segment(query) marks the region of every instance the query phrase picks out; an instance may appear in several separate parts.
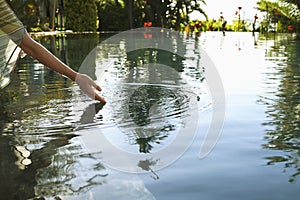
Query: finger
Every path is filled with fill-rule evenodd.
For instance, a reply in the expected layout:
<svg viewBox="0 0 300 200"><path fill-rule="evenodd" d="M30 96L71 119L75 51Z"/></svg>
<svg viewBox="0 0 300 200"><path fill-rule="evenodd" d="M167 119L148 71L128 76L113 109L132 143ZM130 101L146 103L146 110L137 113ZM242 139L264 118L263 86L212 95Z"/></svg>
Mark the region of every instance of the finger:
<svg viewBox="0 0 300 200"><path fill-rule="evenodd" d="M96 90L101 91L102 91L101 87L94 81L92 80L91 84Z"/></svg>
<svg viewBox="0 0 300 200"><path fill-rule="evenodd" d="M101 101L102 103L106 103L106 100L102 97L96 93L95 92L95 97L94 95L95 100Z"/></svg>
<svg viewBox="0 0 300 200"><path fill-rule="evenodd" d="M98 91L102 91L102 88L98 85L96 83L96 87L95 87Z"/></svg>

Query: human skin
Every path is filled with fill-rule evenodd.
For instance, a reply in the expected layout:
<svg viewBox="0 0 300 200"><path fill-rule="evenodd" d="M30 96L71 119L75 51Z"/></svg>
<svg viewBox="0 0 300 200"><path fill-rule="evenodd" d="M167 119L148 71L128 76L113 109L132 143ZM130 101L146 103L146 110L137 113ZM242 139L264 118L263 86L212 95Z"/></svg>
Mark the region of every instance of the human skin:
<svg viewBox="0 0 300 200"><path fill-rule="evenodd" d="M91 98L103 102L101 103L106 103L105 99L96 92L102 90L100 86L95 83L89 76L81 73L79 73L73 70L61 61L43 46L39 43L32 39L28 33L26 33L20 45L20 47L24 52L40 62L49 68L67 77L78 84L81 90Z"/></svg>

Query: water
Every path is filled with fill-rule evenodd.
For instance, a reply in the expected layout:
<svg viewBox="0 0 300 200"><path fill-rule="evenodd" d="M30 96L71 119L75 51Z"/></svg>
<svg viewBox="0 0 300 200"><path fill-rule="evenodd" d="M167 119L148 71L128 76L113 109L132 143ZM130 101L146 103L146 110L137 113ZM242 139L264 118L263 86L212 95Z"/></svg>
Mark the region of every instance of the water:
<svg viewBox="0 0 300 200"><path fill-rule="evenodd" d="M251 33L227 33L224 38L221 33L206 32L197 39L181 35L174 44L185 46L185 59L163 50L144 49L126 53L126 43L120 41L114 51L109 47L103 48L91 59L86 60L91 68L80 67L88 53L98 44L113 35L69 35L65 38L56 38L52 36L39 38L40 42L53 52L61 59L76 70L83 70L97 81L103 88L103 94L109 102L104 106L91 100L82 94L76 85L27 57L23 58L12 75L12 81L8 87L0 91L0 111L1 199L26 199L35 197L71 199L296 199L299 195L299 97L298 93L300 72L298 68L300 42L293 40L291 35L284 34L252 37ZM204 49L213 61L220 74L224 86L226 98L226 115L222 133L215 147L207 157L200 159L198 155L208 129L214 109L205 78L205 70L202 65L200 47ZM183 153L167 166L162 168L164 159L147 159L131 164L140 170L138 174L121 172L104 163L110 159L120 164L128 163L121 153L105 153L104 138L122 152L137 155L152 155L176 143L176 149L186 145ZM198 128L194 135L183 132L184 128L197 124ZM191 140L178 142L176 138L185 133ZM199 124L193 116L195 112L199 114ZM103 73L101 66L110 65Z"/></svg>

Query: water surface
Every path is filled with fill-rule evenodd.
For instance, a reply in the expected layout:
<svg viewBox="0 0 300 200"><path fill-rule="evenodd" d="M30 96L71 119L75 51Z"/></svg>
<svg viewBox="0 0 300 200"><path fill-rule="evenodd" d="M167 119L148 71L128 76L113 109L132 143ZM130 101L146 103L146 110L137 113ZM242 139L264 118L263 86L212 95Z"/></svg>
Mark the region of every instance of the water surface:
<svg viewBox="0 0 300 200"><path fill-rule="evenodd" d="M172 53L155 49L144 49L126 53L126 44L121 41L114 52L108 47L99 51L84 70L102 86L104 95L108 102L105 106L91 100L81 93L78 86L27 57L23 58L12 75L12 81L8 87L0 91L0 117L1 195L4 199L24 199L42 196L47 199L58 197L63 199L216 199L296 199L299 195L299 94L299 53L300 43L288 35L253 36L249 33L227 33L224 38L220 32L205 32L198 38L181 35L175 42L185 47L185 58ZM161 164L159 160L145 160L137 164L144 173L140 174L125 173L112 169L100 160L106 155L101 153L101 142L95 136L91 142L100 151L91 153L88 145L81 139L87 134L103 134L113 144L123 151L143 155L157 152L171 144L178 136L184 124L196 124L190 117L196 110L199 114L199 121L197 133L182 156L169 166L157 171L153 170L155 166ZM224 84L226 99L226 117L221 136L213 151L203 159L199 159L198 154L210 124L213 108L205 79L199 48L203 48L214 62ZM39 41L75 70L82 70L82 64L85 58L97 45L110 36L102 35L69 35L65 38L46 37L38 38ZM105 76L99 75L103 62L111 65L105 72ZM120 155L111 154L110 156L121 160Z"/></svg>

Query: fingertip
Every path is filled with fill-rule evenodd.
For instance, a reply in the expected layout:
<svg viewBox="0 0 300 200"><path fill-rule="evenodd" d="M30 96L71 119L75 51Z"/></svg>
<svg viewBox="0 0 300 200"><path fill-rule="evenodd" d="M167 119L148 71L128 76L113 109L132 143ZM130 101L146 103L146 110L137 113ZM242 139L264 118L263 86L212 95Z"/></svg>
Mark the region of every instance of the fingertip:
<svg viewBox="0 0 300 200"><path fill-rule="evenodd" d="M97 94L95 94L95 100L101 101L101 102L105 104L106 102L106 100L102 97Z"/></svg>
<svg viewBox="0 0 300 200"><path fill-rule="evenodd" d="M102 91L101 87L94 81L91 79L90 78L91 83L90 81L90 85L94 87L96 90L101 91Z"/></svg>
<svg viewBox="0 0 300 200"><path fill-rule="evenodd" d="M99 91L102 91L102 88L98 85L96 85L96 89Z"/></svg>
<svg viewBox="0 0 300 200"><path fill-rule="evenodd" d="M95 89L99 91L102 91L102 89L96 82L92 82L94 83L92 84Z"/></svg>

